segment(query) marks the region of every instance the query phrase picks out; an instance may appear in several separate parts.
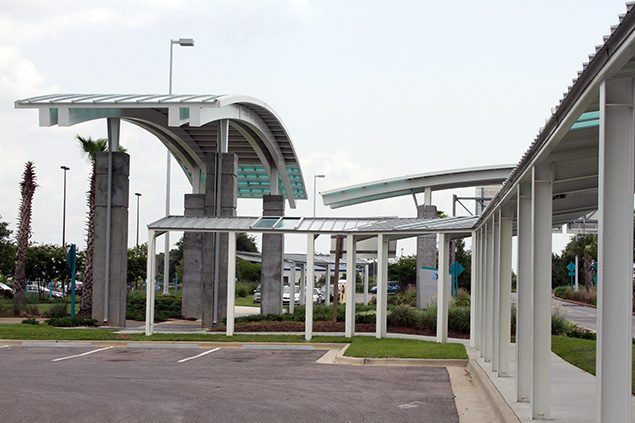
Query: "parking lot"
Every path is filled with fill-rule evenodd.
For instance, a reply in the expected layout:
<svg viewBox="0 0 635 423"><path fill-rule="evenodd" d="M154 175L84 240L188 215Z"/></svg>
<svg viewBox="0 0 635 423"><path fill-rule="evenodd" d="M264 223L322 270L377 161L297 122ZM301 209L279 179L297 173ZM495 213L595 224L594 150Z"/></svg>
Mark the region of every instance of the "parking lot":
<svg viewBox="0 0 635 423"><path fill-rule="evenodd" d="M459 422L448 374L445 368L427 367L379 367L324 364L315 362L327 351L282 349L274 350L223 348L200 348L190 345L175 345L169 348L154 348L142 345L124 347L60 346L19 346L0 346L0 373L3 387L0 402L3 422L59 421L132 422L273 422L292 421L327 422Z"/></svg>

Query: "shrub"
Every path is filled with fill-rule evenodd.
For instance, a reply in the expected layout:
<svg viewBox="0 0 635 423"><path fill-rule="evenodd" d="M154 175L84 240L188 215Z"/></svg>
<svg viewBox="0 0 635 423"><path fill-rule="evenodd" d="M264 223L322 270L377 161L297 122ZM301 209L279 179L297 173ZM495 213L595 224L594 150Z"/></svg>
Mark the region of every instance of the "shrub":
<svg viewBox="0 0 635 423"><path fill-rule="evenodd" d="M437 312L437 306L431 306L417 313L416 317L415 326L420 329L436 330Z"/></svg>
<svg viewBox="0 0 635 423"><path fill-rule="evenodd" d="M516 328L517 314L517 310L515 305L513 304L512 303L511 310L511 335L514 336L516 335Z"/></svg>
<svg viewBox="0 0 635 423"><path fill-rule="evenodd" d="M406 289L398 291L392 299L392 303L396 306L404 305L409 306L416 307L416 285L409 284Z"/></svg>
<svg viewBox="0 0 635 423"><path fill-rule="evenodd" d="M155 322L165 321L170 318L181 318L181 296L165 295L159 295L155 297ZM146 308L146 300L145 293L141 291L130 292L127 299L126 316L127 319L141 321L145 320Z"/></svg>
<svg viewBox="0 0 635 423"><path fill-rule="evenodd" d="M569 331L573 324L566 319L566 312L558 305L552 309L551 328L552 335L562 335Z"/></svg>
<svg viewBox="0 0 635 423"><path fill-rule="evenodd" d="M596 340L598 335L594 332L587 330L589 329L582 328L578 326L573 326L573 327L569 329L566 333L567 336L570 337L583 339Z"/></svg>
<svg viewBox="0 0 635 423"><path fill-rule="evenodd" d="M470 306L471 299L470 294L468 291L463 288L459 288L457 291L457 297L455 300L453 297L452 303L456 306L464 307L465 306Z"/></svg>
<svg viewBox="0 0 635 423"><path fill-rule="evenodd" d="M253 293L254 287L253 289L253 284L250 284L241 282L237 282L236 284L235 291L235 296L238 297L246 297Z"/></svg>
<svg viewBox="0 0 635 423"><path fill-rule="evenodd" d="M67 304L64 302L60 302L62 303L57 303L50 307L49 314L50 317L59 318L66 317L67 315Z"/></svg>
<svg viewBox="0 0 635 423"><path fill-rule="evenodd" d="M462 306L451 306L448 310L448 329L465 333L469 333L470 327L470 307Z"/></svg>
<svg viewBox="0 0 635 423"><path fill-rule="evenodd" d="M369 311L364 311L357 313L356 314L355 319L357 323L376 323L376 311L374 310L367 310Z"/></svg>
<svg viewBox="0 0 635 423"><path fill-rule="evenodd" d="M89 318L73 317L75 318L65 317L62 318L51 318L45 321L45 323L51 326L60 327L65 327L88 326L97 326L97 320Z"/></svg>
<svg viewBox="0 0 635 423"><path fill-rule="evenodd" d="M568 290L570 291L570 287L565 285L562 285L555 288L554 287L553 294L554 296L560 298L567 298L566 293L567 289Z"/></svg>
<svg viewBox="0 0 635 423"><path fill-rule="evenodd" d="M21 321L22 324L38 325L40 323L34 318L28 318Z"/></svg>
<svg viewBox="0 0 635 423"><path fill-rule="evenodd" d="M388 314L387 319L387 323L390 325L405 327L410 327L414 326L416 319L416 313L414 309L408 306L402 305L393 308Z"/></svg>

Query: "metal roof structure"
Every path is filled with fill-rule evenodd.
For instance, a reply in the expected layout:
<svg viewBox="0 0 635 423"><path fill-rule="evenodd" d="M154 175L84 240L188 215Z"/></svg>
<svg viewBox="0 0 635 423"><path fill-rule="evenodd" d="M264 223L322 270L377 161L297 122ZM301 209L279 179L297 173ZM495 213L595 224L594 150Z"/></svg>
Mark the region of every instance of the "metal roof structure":
<svg viewBox="0 0 635 423"><path fill-rule="evenodd" d="M196 192L205 185L206 165L206 154L218 151L218 122L226 118L229 122L229 135L228 152L238 155L238 198L259 198L271 192L272 184L276 184L273 189L287 198L291 207L295 208L295 200L308 198L300 166L289 135L282 121L268 104L251 97L231 95L151 95L129 94L116 95L98 94L55 94L22 99L15 102L15 108L38 108L40 126L69 126L88 121L103 118L119 118L145 129L154 135L167 147L178 162L192 184L200 183L200 187L195 187Z"/></svg>
<svg viewBox="0 0 635 423"><path fill-rule="evenodd" d="M284 253L284 262L292 262L298 264L307 264L307 255L299 253ZM326 266L335 264L335 257L331 255L316 254L314 257L314 264L317 266ZM257 262L261 261L262 254L260 253L237 251L237 257L248 261ZM356 258L356 265L366 265L370 263L367 259ZM342 257L340 260L340 265L346 264L346 257Z"/></svg>
<svg viewBox="0 0 635 423"><path fill-rule="evenodd" d="M417 193L443 190L476 186L499 184L506 180L515 165L501 165L499 166L487 166L431 172L385 179L325 191L320 193L323 199L324 204L329 206L333 209L346 206L405 195L413 195Z"/></svg>
<svg viewBox="0 0 635 423"><path fill-rule="evenodd" d="M448 233L460 238L471 235L472 228L478 219L477 217L454 217L433 219L415 218L378 217L368 218L347 218L335 217L331 218L277 217L238 217L167 216L149 224L147 229L158 232L171 231L198 232L239 232L297 234L332 234L364 236L374 236L378 234L385 234L395 239L415 236L428 233Z"/></svg>

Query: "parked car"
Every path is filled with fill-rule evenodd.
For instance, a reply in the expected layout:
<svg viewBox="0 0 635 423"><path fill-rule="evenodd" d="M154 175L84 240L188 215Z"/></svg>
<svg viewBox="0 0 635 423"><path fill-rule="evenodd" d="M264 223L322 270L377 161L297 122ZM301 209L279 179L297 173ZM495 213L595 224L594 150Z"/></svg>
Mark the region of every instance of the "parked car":
<svg viewBox="0 0 635 423"><path fill-rule="evenodd" d="M283 304L287 306L290 302L290 289L289 285L285 285L283 288ZM295 288L294 299L294 304L299 305L300 303L300 287L296 285L293 287Z"/></svg>
<svg viewBox="0 0 635 423"><path fill-rule="evenodd" d="M324 298L321 293L320 289L316 288L314 288L313 297L313 302L316 304L320 304L324 302Z"/></svg>
<svg viewBox="0 0 635 423"><path fill-rule="evenodd" d="M387 284L387 293L390 294L394 294L399 290L400 286L400 285L398 281L388 281ZM377 286L374 286L369 289L370 293L376 294L377 292Z"/></svg>
<svg viewBox="0 0 635 423"><path fill-rule="evenodd" d="M261 285L259 284L256 289L255 291L254 289L253 302L255 304L260 304L261 302Z"/></svg>

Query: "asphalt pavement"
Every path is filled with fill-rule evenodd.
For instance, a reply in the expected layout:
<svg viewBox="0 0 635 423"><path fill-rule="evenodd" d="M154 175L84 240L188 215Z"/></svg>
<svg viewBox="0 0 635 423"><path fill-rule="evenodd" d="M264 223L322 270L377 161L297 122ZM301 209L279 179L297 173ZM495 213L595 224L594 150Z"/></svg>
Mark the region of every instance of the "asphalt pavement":
<svg viewBox="0 0 635 423"><path fill-rule="evenodd" d="M244 350L233 348L197 348L191 345L178 344L172 348L116 347L70 346L62 344L58 346L4 346L0 348L0 372L5 389L0 397L3 422L162 422L284 422L289 421L324 422L413 422L458 423L459 419L447 370L442 367L343 366L316 363L325 351L285 349L283 345L280 350Z"/></svg>

